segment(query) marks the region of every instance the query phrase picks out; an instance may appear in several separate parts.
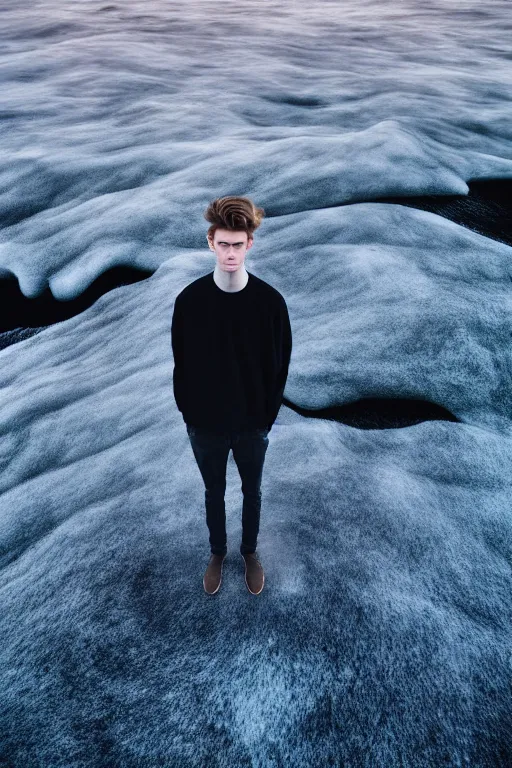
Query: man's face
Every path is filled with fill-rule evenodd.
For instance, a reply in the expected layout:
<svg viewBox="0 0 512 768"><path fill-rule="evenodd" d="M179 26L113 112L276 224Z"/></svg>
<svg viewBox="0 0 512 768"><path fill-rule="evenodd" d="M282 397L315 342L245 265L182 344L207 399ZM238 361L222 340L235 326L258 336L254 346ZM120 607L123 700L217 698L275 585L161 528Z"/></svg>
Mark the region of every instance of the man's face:
<svg viewBox="0 0 512 768"><path fill-rule="evenodd" d="M246 252L252 245L254 239L248 237L246 231L232 231L220 228L216 230L213 244L213 248L210 240L210 248L216 253L217 259L217 263L220 269L227 272L234 272L240 268L244 263Z"/></svg>

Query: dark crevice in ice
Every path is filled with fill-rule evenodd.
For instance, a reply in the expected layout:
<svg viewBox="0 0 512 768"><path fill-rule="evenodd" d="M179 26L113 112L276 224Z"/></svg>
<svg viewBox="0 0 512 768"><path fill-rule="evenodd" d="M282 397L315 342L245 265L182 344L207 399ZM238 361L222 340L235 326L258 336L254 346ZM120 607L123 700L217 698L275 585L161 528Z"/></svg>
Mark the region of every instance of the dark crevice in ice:
<svg viewBox="0 0 512 768"><path fill-rule="evenodd" d="M467 195L428 196L406 197L388 197L380 198L377 202L397 203L406 206L433 212L487 237L512 245L512 179L489 179L468 182L469 191Z"/></svg>
<svg viewBox="0 0 512 768"><path fill-rule="evenodd" d="M0 280L0 349L37 333L51 325L79 314L92 305L98 298L117 287L135 283L150 277L154 272L127 266L117 266L103 273L79 296L66 302L55 299L49 287L37 298L26 298L20 289L16 277Z"/></svg>
<svg viewBox="0 0 512 768"><path fill-rule="evenodd" d="M435 403L420 399L398 398L385 398L364 398L354 402L318 410L302 409L283 397L283 405L287 406L299 414L309 418L319 418L343 423L347 425L361 429L378 429L401 428L415 425L425 421L434 420L440 420L454 422L460 422L450 411Z"/></svg>

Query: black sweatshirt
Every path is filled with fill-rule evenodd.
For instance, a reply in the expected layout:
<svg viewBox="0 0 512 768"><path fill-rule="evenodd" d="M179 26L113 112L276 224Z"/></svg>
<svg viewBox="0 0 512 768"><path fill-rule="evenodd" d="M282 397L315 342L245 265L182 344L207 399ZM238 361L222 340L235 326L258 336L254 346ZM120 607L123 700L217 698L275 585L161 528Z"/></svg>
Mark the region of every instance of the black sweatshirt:
<svg viewBox="0 0 512 768"><path fill-rule="evenodd" d="M292 346L292 337L287 305L282 295L268 283L250 273L245 287L239 291L227 292L217 286L211 272L186 286L175 298L172 322L172 346L174 357L173 387L175 400L186 424L216 431L262 428L270 430L278 414L287 378Z"/></svg>

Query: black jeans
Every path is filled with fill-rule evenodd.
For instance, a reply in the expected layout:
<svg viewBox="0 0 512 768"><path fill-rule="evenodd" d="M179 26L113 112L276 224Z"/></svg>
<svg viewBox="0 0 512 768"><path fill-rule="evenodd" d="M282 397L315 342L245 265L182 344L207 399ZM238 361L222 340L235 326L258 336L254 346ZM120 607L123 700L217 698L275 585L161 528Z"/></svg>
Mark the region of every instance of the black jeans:
<svg viewBox="0 0 512 768"><path fill-rule="evenodd" d="M225 505L226 473L228 456L231 448L242 482L243 503L242 516L242 539L240 550L242 554L253 553L256 549L260 518L261 498L261 483L264 461L269 442L267 429L256 429L240 431L213 432L202 428L187 425L187 430L193 452L204 482L206 515L211 553L222 555L226 554L227 546Z"/></svg>

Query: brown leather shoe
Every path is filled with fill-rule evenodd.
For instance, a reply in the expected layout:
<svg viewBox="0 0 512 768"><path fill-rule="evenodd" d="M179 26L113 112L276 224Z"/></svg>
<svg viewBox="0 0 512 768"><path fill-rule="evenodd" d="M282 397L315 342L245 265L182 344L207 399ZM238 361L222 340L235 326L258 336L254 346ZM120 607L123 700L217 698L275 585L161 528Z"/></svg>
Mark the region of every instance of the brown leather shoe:
<svg viewBox="0 0 512 768"><path fill-rule="evenodd" d="M245 562L245 580L248 590L253 594L258 594L262 591L264 584L264 573L263 568L257 557L256 553L252 553L250 554L242 555Z"/></svg>
<svg viewBox="0 0 512 768"><path fill-rule="evenodd" d="M225 555L220 555L212 554L203 579L204 590L209 594L215 594L220 588L222 576L222 566Z"/></svg>

